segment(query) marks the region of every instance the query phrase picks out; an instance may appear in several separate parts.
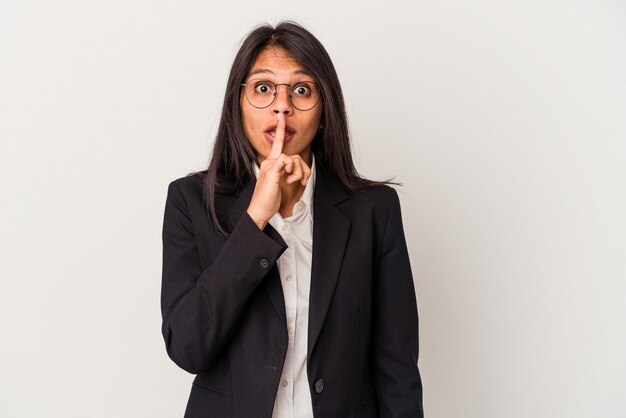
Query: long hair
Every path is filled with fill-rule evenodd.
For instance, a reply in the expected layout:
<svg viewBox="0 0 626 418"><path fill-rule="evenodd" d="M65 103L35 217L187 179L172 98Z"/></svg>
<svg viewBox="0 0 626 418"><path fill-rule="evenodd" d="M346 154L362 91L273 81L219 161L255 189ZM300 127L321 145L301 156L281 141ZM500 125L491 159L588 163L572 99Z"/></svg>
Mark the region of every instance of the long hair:
<svg viewBox="0 0 626 418"><path fill-rule="evenodd" d="M372 181L361 177L356 170L353 161L347 119L342 91L334 66L325 48L312 34L297 23L286 21L278 24L275 28L269 25L264 25L256 28L246 36L234 60L227 83L220 121L212 153L207 170L197 173L203 177L204 199L211 219L219 233L227 238L228 234L223 228L218 218L215 206L215 194L232 195L255 176L253 164L256 158L256 153L246 136L243 128L240 103L241 87L254 63L258 54L267 47L278 47L283 49L297 61L314 79L320 88L320 99L323 106L323 113L322 117L323 129L318 131L311 144L316 163L329 171L351 192L368 187L391 183L387 181Z"/></svg>

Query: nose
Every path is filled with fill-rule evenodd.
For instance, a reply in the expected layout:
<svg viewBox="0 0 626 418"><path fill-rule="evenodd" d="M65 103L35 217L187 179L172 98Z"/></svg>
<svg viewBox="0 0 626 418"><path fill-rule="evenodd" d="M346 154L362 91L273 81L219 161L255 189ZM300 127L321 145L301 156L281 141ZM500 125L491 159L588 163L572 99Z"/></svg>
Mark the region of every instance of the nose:
<svg viewBox="0 0 626 418"><path fill-rule="evenodd" d="M289 96L290 90L290 86L288 85L281 84L276 86L276 96L272 105L272 110L276 113L283 113L286 115L293 110L292 109L291 101ZM282 89L279 87L284 87Z"/></svg>

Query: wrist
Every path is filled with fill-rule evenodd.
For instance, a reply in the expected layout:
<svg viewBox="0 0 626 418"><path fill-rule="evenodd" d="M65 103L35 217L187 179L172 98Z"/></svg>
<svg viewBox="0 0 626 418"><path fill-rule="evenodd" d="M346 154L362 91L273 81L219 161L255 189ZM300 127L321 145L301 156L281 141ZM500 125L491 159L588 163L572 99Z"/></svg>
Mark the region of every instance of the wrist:
<svg viewBox="0 0 626 418"><path fill-rule="evenodd" d="M264 230L265 226L267 225L267 221L264 220L257 217L252 213L248 210L247 213L255 224L260 228L258 229Z"/></svg>

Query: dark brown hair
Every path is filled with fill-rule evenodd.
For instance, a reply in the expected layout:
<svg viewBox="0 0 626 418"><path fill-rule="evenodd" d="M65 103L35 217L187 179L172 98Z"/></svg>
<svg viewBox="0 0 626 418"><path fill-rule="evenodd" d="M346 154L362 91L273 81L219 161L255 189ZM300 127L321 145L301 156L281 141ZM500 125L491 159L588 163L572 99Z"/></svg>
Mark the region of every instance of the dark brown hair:
<svg viewBox="0 0 626 418"><path fill-rule="evenodd" d="M255 177L253 164L256 158L256 153L246 136L243 129L240 104L241 85L245 80L258 54L264 49L271 46L282 48L298 62L314 79L320 88L323 111L322 119L323 129L317 133L311 144L311 149L315 157L316 165L321 165L339 179L346 189L352 192L363 188L390 183L367 180L359 175L354 166L346 114L342 91L334 66L325 48L312 34L297 23L287 21L279 23L275 28L269 25L264 25L256 28L246 36L234 60L227 83L220 121L208 169L200 173L203 177L204 185L204 196L208 212L215 226L222 235L228 236L218 219L215 207L215 194L233 194L251 179Z"/></svg>

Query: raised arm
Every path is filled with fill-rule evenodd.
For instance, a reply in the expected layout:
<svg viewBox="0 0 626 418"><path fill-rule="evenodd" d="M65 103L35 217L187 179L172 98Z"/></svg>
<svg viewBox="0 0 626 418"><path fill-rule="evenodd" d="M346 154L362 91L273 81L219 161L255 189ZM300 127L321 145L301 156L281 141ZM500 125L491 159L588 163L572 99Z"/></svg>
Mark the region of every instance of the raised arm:
<svg viewBox="0 0 626 418"><path fill-rule="evenodd" d="M189 372L196 374L208 368L229 341L236 329L240 318L252 294L273 266L286 247L285 243L273 229L267 227L264 232L257 226L247 213L243 214L212 264L206 269L202 269L189 209L175 181L169 185L165 209L163 231L163 262L161 295L162 331L168 354L177 365Z"/></svg>

